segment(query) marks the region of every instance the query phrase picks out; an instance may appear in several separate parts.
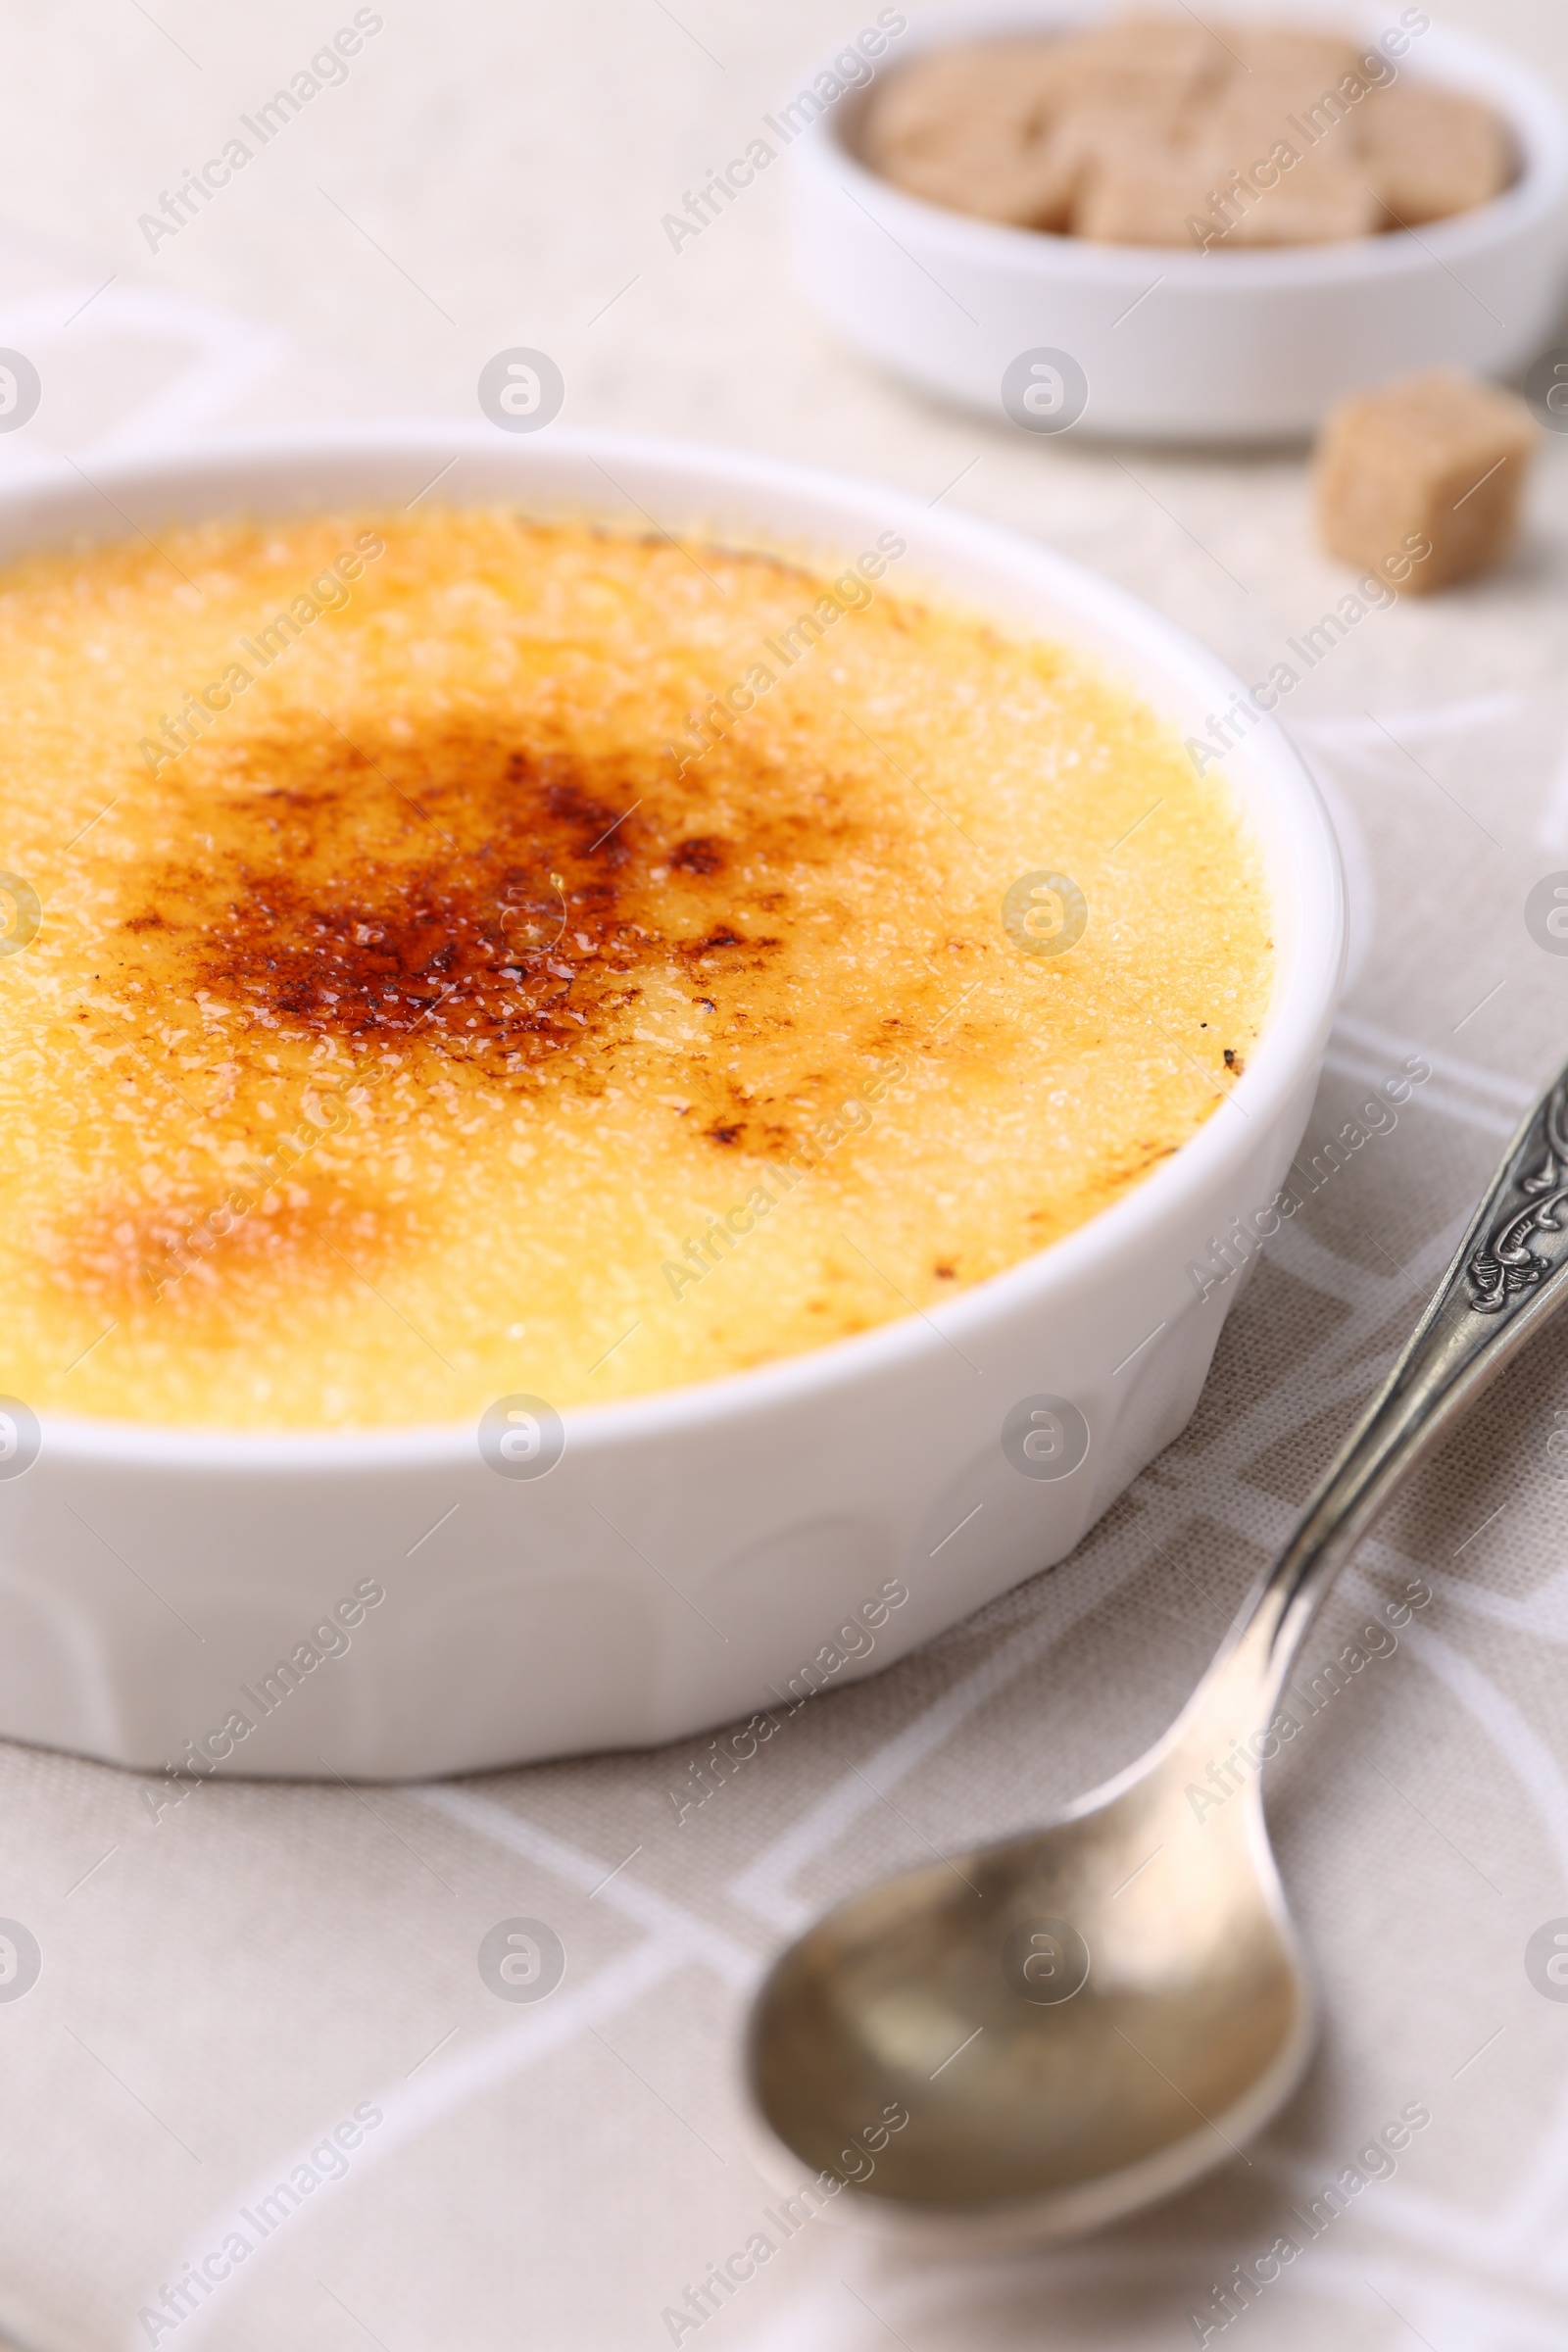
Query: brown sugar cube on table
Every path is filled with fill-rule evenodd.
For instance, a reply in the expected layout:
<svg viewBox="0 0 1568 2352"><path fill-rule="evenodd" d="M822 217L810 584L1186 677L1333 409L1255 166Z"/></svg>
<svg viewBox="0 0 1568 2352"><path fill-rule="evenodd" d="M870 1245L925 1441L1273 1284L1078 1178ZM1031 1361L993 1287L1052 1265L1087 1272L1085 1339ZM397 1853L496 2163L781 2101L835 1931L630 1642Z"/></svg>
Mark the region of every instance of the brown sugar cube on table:
<svg viewBox="0 0 1568 2352"><path fill-rule="evenodd" d="M1426 593L1479 574L1502 562L1512 547L1537 428L1523 400L1455 372L1442 370L1405 378L1345 402L1328 417L1319 442L1314 485L1319 532L1328 553L1395 579L1410 593Z"/></svg>
<svg viewBox="0 0 1568 2352"><path fill-rule="evenodd" d="M1458 93L1402 84L1374 94L1361 111L1357 126L1366 179L1382 203L1387 227L1417 226L1472 209L1502 193L1515 175L1515 163L1505 125L1493 109Z"/></svg>

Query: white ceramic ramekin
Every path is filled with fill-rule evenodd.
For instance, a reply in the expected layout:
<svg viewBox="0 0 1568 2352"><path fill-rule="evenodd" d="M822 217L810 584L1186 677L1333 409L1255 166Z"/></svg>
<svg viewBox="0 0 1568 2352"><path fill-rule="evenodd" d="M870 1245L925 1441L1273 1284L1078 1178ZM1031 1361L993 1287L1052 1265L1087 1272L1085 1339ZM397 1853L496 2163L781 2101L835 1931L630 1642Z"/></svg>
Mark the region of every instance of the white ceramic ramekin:
<svg viewBox="0 0 1568 2352"><path fill-rule="evenodd" d="M1194 1409L1235 1282L1200 1298L1187 1263L1273 1199L1308 1114L1339 983L1344 930L1337 847L1317 795L1281 731L1264 723L1227 766L1265 858L1280 960L1266 1031L1231 1100L1137 1191L1056 1246L946 1304L815 1352L703 1386L567 1414L565 1454L546 1477L515 1481L491 1470L467 1425L351 1435L225 1435L118 1423L49 1420L32 1467L0 1483L0 1734L156 1771L170 1763L269 1775L415 1777L663 1740L878 1668L1068 1550ZM483 427L365 431L233 444L0 494L0 560L26 549L222 514L410 502L439 473L443 500L525 507L857 553L892 529L909 543L901 572L1092 650L1187 734L1229 702L1236 683L1218 662L1137 600L1040 546L876 487L741 456L560 430L519 441ZM1041 1395L1067 1398L1086 1418L1090 1447L1069 1476L1022 1476L1001 1449L1008 1408Z"/></svg>
<svg viewBox="0 0 1568 2352"><path fill-rule="evenodd" d="M794 149L797 244L806 285L829 323L858 349L930 392L1001 419L1003 372L1025 351L1065 352L1088 379L1088 403L1072 429L1082 434L1203 442L1301 437L1344 394L1404 372L1443 364L1500 378L1525 367L1548 338L1558 318L1568 254L1568 122L1537 74L1488 45L1433 26L1411 38L1396 72L1491 100L1511 124L1522 168L1514 185L1491 204L1419 229L1314 247L1243 251L1120 247L994 224L916 200L864 168L854 149L866 90L854 91L812 123ZM887 75L924 49L991 36L1061 30L1108 12L1074 0L1023 0L1009 10L927 19L891 44L876 71ZM1369 46L1401 23L1393 7L1347 15Z"/></svg>

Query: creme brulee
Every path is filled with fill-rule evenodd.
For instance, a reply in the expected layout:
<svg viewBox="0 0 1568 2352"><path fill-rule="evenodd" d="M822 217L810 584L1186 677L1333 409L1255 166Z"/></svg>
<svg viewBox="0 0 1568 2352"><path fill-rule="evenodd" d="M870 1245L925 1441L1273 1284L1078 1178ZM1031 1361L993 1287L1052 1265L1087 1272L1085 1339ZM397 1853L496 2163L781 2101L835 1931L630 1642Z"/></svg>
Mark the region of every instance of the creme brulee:
<svg viewBox="0 0 1568 2352"><path fill-rule="evenodd" d="M1273 971L1260 864L1218 779L1200 779L1167 729L1068 649L1021 640L901 587L897 537L831 574L762 555L470 511L205 526L11 565L0 577L1 865L11 931L0 958L0 1388L37 1409L197 1426L351 1427L466 1419L517 1392L564 1405L685 1384L787 1355L951 1297L1081 1224L1181 1146L1222 1102L1260 1030Z"/></svg>

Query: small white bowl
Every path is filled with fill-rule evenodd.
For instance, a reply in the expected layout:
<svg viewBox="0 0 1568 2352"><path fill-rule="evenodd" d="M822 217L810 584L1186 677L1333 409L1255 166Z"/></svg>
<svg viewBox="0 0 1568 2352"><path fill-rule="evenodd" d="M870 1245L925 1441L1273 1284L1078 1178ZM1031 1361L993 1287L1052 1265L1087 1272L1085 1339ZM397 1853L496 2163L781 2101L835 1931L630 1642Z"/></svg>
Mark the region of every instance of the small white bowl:
<svg viewBox="0 0 1568 2352"><path fill-rule="evenodd" d="M1134 1193L1049 1250L936 1308L815 1351L705 1385L565 1414L566 1451L546 1477L513 1481L486 1465L472 1426L268 1437L49 1418L36 1461L0 1482L0 1734L157 1772L167 1763L274 1776L398 1777L469 1771L584 1749L652 1743L779 1704L804 1668L829 1689L883 1665L1067 1551L1193 1411L1237 1280L1200 1295L1187 1264L1274 1199L1308 1114L1339 985L1345 930L1337 848L1323 808L1282 730L1261 723L1225 768L1263 856L1275 925L1277 981L1263 1036L1226 1105ZM428 427L256 439L0 492L0 556L210 516L407 502L438 476L443 500L714 531L729 544L798 542L853 554L893 529L908 542L900 576L933 582L1014 622L1083 645L1188 735L1229 704L1238 684L1213 658L1133 597L1038 545L876 487L744 456L559 430L516 441L488 428ZM1090 1446L1069 1476L1019 1476L1000 1446L1008 1407L1043 1394L1070 1399L1086 1417ZM265 1713L268 1679L304 1644L328 1653L281 1679ZM385 1595L365 1609L352 1596L365 1580ZM832 1645L857 1610L863 1630Z"/></svg>
<svg viewBox="0 0 1568 2352"><path fill-rule="evenodd" d="M869 84L813 122L794 149L797 245L807 286L828 322L858 349L927 390L994 417L1004 416L1003 372L1025 352L1065 353L1087 379L1087 405L1072 429L1085 434L1194 442L1292 439L1308 434L1341 396L1406 371L1446 365L1499 378L1520 370L1541 350L1557 320L1568 254L1568 122L1538 74L1489 45L1435 27L1413 38L1397 73L1489 100L1511 124L1520 175L1495 201L1430 226L1320 246L1243 251L1120 247L987 222L910 197L865 168L855 149ZM876 71L885 77L921 52L961 40L1065 30L1102 13L1068 0L929 21L896 41ZM1397 19L1358 19L1368 46Z"/></svg>

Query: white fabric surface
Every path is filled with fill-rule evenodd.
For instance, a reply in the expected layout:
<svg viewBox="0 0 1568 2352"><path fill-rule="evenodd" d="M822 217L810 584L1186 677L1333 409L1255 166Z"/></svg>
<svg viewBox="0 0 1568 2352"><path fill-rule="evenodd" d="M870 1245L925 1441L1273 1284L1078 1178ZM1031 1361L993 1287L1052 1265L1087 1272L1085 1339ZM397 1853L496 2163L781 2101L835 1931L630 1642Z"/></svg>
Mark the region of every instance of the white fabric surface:
<svg viewBox="0 0 1568 2352"><path fill-rule="evenodd" d="M25 2352L111 2352L149 2340L136 2314L361 2103L383 2115L323 2187L163 2344L227 2351L628 2351L672 2340L662 2312L755 2230L772 2198L741 2136L733 2054L747 1987L782 1934L888 1866L1028 1822L1136 1752L1176 1708L1241 1594L1409 1324L1520 1105L1568 1049L1568 969L1525 934L1525 893L1568 855L1568 694L1561 685L1568 444L1544 450L1520 558L1478 588L1371 615L1293 698L1291 716L1331 794L1353 882L1354 966L1309 1146L1416 1050L1435 1076L1281 1236L1235 1311L1197 1420L1071 1559L888 1674L815 1703L684 1827L667 1796L704 1745L564 1764L445 1790L210 1788L154 1826L136 1780L64 1757L0 1748L0 1910L37 1935L45 1971L26 1999L0 2007L0 2321ZM1032 531L1135 586L1253 677L1345 585L1311 543L1298 452L1224 458L1030 442L916 401L839 352L804 309L784 257L782 171L677 257L659 218L790 88L801 59L863 19L820 0L766 14L731 0L396 6L359 58L196 221L149 253L137 217L353 15L98 0L56 14L7 5L0 342L29 351L50 388L34 426L0 443L9 471L250 418L473 412L477 368L502 345L541 344L565 370L568 418L680 432L858 467ZM1526 1979L1526 1938L1568 1906L1568 1481L1547 1443L1568 1414L1568 1335L1547 1338L1493 1394L1370 1539L1308 1650L1328 1658L1381 1593L1420 1575L1433 1601L1275 1767L1269 1810L1283 1870L1323 1990L1323 2040L1304 2089L1245 2161L1159 2212L1067 2252L968 2265L808 2226L700 2333L721 2352L1152 2351L1198 2339L1187 2314L1408 2101L1433 2121L1225 2336L1269 2352L1427 2344L1435 2352L1558 2352L1568 2337L1568 2012ZM504 2009L474 1968L482 1933L519 1913L549 1919L569 1950L567 1982L538 2008ZM1515 44L1568 83L1568 18L1552 0L1470 0L1449 16Z"/></svg>

